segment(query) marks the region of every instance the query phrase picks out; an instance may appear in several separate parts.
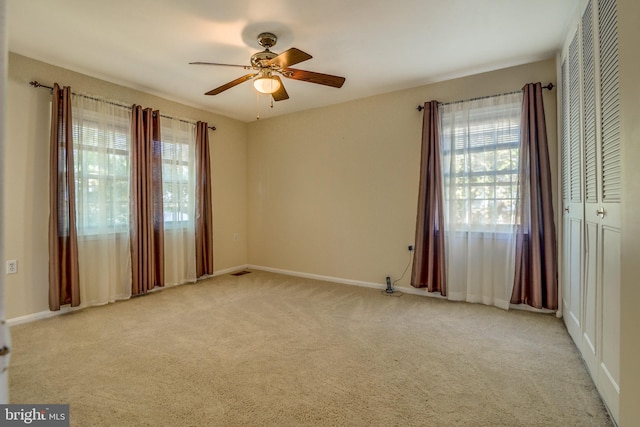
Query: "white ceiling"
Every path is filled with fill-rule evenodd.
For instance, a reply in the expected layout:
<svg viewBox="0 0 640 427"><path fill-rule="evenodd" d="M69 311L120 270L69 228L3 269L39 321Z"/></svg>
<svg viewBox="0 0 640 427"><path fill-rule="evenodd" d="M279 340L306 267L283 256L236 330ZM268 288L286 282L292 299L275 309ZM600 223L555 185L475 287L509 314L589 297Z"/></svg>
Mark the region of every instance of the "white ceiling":
<svg viewBox="0 0 640 427"><path fill-rule="evenodd" d="M580 0L185 0L8 0L9 51L243 121L254 121L258 112L267 117L318 107L552 57L559 50L571 18ZM249 81L215 96L203 96L205 92L246 74L242 68L189 65L193 60L248 65L250 55L263 49L256 43L256 36L265 30L275 33L279 39L272 51L280 53L294 46L314 56L294 68L347 77L341 89L284 79L290 99L274 103L274 109L268 108L270 96L258 96Z"/></svg>

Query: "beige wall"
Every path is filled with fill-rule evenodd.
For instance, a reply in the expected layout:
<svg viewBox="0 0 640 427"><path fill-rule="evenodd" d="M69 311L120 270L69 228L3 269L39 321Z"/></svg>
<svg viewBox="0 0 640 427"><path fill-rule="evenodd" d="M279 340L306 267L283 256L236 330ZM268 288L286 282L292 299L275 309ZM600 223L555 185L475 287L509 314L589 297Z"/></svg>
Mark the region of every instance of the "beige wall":
<svg viewBox="0 0 640 427"><path fill-rule="evenodd" d="M254 265L350 280L382 284L388 274L394 280L399 278L409 260L407 248L414 240L418 184L422 114L416 111L416 106L432 99L444 102L519 90L527 81L556 82L555 58L545 61L368 98L334 106L249 123L248 176L248 208L249 262ZM546 114L550 140L551 164L556 166L556 99L555 90L545 93ZM399 285L408 285L410 274L409 270Z"/></svg>
<svg viewBox="0 0 640 427"><path fill-rule="evenodd" d="M243 265L247 263L246 237L246 179L247 129L244 123L96 79L10 53L7 95L7 143L5 151L5 258L18 260L18 274L6 276L6 306L8 319L48 310L48 247L47 238L48 216L48 148L50 91L33 88L27 83L34 79L51 86L53 82L72 87L73 91L91 94L128 103L135 103L159 109L162 114L193 120L204 120L218 129L210 133L213 179L215 266L216 271ZM241 238L237 241L232 238L236 232Z"/></svg>
<svg viewBox="0 0 640 427"><path fill-rule="evenodd" d="M618 0L618 21L621 124L623 186L622 221L621 276L621 323L620 340L621 344L620 427L640 426L640 365L638 361L640 357L640 276L640 123L640 56L638 48L640 44L640 3L636 0Z"/></svg>
<svg viewBox="0 0 640 427"><path fill-rule="evenodd" d="M6 258L19 260L19 274L7 276L7 306L9 319L47 310L48 253L47 238L49 91L28 86L28 81L36 79L47 85L55 81L72 86L73 90L161 109L161 113L197 120L205 120L219 128L211 135L213 155L215 258L217 271L247 264L363 282L383 284L385 277L399 278L411 258L407 248L414 240L422 116L414 107L432 98L444 102L517 90L528 81L555 82L555 59L453 80L247 124L212 114L16 55L10 54L8 98L8 140L6 170ZM554 90L545 94L552 163L556 165L556 105ZM410 269L400 284L409 285Z"/></svg>

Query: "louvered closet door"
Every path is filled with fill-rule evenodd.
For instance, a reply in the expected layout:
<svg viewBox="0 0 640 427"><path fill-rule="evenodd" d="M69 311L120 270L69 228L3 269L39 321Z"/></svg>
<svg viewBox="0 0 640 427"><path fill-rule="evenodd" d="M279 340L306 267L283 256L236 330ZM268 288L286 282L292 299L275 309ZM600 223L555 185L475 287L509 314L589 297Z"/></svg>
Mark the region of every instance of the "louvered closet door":
<svg viewBox="0 0 640 427"><path fill-rule="evenodd" d="M585 211L584 232L584 245L585 251L583 285L582 335L580 344L583 357L591 374L595 378L597 374L598 317L597 304L599 291L598 264L599 219L595 214L599 206L601 187L598 180L599 170L596 106L596 81L593 10L593 2L590 2L582 16L581 26L582 44L582 79L583 97L582 110L583 116L584 180L584 207Z"/></svg>
<svg viewBox="0 0 640 427"><path fill-rule="evenodd" d="M612 415L617 421L619 408L620 324L619 312L620 302L621 183L616 0L591 0L582 14L578 27L563 51L561 68L562 94L561 142L563 221L561 272L562 276L564 320L568 330L580 350L592 377Z"/></svg>
<svg viewBox="0 0 640 427"><path fill-rule="evenodd" d="M562 287L564 320L568 330L574 341L579 345L581 339L582 321L582 294L583 214L582 161L580 91L580 78L579 33L575 32L562 63L561 71L562 75L562 125L561 145L563 216L562 261Z"/></svg>
<svg viewBox="0 0 640 427"><path fill-rule="evenodd" d="M587 269L595 272L597 338L596 344L597 362L597 384L605 402L616 419L618 418L620 369L620 319L619 315L620 301L621 187L619 100L616 0L594 0L594 24L598 29L596 43L596 77L596 136L595 140L596 162L594 170L596 190L594 196L594 201L585 204L585 218L587 225L587 237L589 253L595 251L595 255L587 257ZM585 177L592 180L590 170ZM595 268L590 264L595 262Z"/></svg>

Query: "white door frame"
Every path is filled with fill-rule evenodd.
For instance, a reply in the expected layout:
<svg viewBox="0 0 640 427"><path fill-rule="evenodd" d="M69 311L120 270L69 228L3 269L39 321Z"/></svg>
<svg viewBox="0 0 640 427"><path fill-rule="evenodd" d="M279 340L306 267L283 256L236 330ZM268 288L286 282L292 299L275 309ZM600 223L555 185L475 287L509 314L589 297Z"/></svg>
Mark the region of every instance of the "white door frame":
<svg viewBox="0 0 640 427"><path fill-rule="evenodd" d="M5 0L0 0L0 94L4 95L0 101L0 159L4 160L4 149L6 141L6 128L5 124L6 110L7 71L8 63L6 4ZM10 340L9 329L5 317L5 274L4 269L0 268L0 354L4 353L10 346ZM10 356L7 354L0 357L0 404L8 404L9 399L8 382L8 368ZM0 160L0 267L4 262L4 178L4 163Z"/></svg>

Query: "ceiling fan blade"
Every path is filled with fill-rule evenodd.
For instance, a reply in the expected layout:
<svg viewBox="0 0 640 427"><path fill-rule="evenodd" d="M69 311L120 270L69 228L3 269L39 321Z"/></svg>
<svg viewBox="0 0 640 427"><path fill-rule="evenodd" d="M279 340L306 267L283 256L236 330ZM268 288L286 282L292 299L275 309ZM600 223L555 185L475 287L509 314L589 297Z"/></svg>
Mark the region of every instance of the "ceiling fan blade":
<svg viewBox="0 0 640 427"><path fill-rule="evenodd" d="M274 101L279 101L289 99L288 93L287 92L282 81L279 77L280 76L273 76L273 78L278 80L281 84L279 89L276 92L272 93L272 98L273 96Z"/></svg>
<svg viewBox="0 0 640 427"><path fill-rule="evenodd" d="M290 68L282 69L282 75L286 77L294 79L338 88L342 87L346 79L343 77L325 74Z"/></svg>
<svg viewBox="0 0 640 427"><path fill-rule="evenodd" d="M238 67L246 69L253 69L251 68L253 67L244 65L228 64L222 63L202 62L191 62L188 64L193 65L204 65L223 66L234 67Z"/></svg>
<svg viewBox="0 0 640 427"><path fill-rule="evenodd" d="M268 65L275 65L280 68L285 68L292 65L305 61L313 57L307 53L300 50L296 48L291 48L286 51L280 54L274 58L268 61Z"/></svg>
<svg viewBox="0 0 640 427"><path fill-rule="evenodd" d="M216 95L224 91L244 82L253 78L256 74L248 74L244 76L243 76L228 83L210 91L204 94L207 95Z"/></svg>

